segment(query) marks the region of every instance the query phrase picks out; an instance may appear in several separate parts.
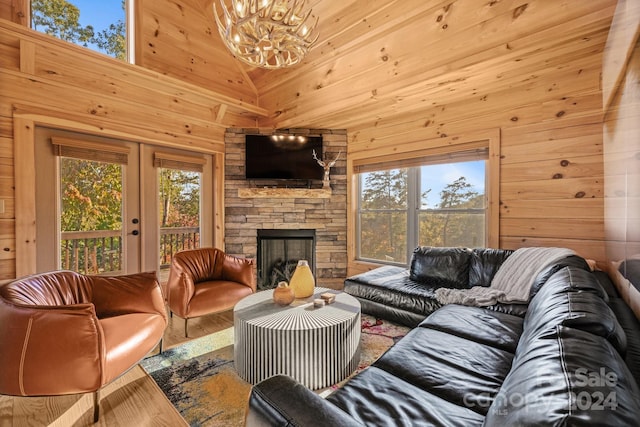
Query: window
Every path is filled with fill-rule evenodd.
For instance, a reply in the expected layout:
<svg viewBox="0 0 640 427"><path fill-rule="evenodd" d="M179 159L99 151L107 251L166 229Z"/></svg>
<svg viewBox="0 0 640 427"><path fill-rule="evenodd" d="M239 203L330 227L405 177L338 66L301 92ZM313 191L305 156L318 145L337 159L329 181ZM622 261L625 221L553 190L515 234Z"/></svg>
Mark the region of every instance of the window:
<svg viewBox="0 0 640 427"><path fill-rule="evenodd" d="M415 247L423 245L432 246L451 246L482 247L487 245L487 199L485 190L488 150L482 149L465 153L395 162L405 167L389 169L389 164L368 165L358 170L359 193L357 223L358 247L357 258L361 260L407 265Z"/></svg>
<svg viewBox="0 0 640 427"><path fill-rule="evenodd" d="M106 0L102 1L82 0L31 0L31 25L33 29L56 37L66 41L90 48L121 60L125 61L133 57L130 47L131 43L127 43L127 34L132 32L127 25L131 20L127 18L127 11L132 9L132 0Z"/></svg>

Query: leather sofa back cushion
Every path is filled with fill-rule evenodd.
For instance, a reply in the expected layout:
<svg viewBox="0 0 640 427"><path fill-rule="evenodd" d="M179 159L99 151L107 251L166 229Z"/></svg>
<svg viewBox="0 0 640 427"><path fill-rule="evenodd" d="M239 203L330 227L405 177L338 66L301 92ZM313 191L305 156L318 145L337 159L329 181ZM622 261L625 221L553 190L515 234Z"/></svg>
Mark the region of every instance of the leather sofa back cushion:
<svg viewBox="0 0 640 427"><path fill-rule="evenodd" d="M472 253L471 249L465 248L449 248L429 247L423 246L415 249L412 258L410 268L410 279L418 282L427 283L431 285L453 288L469 288L469 269Z"/></svg>
<svg viewBox="0 0 640 427"><path fill-rule="evenodd" d="M637 415L640 411L640 392L626 365L606 340L587 332L560 326L546 336L536 339L527 346L528 351L516 356L512 368L488 411L484 426L587 425L599 425L626 426L637 425Z"/></svg>
<svg viewBox="0 0 640 427"><path fill-rule="evenodd" d="M478 286L490 286L491 282L497 271L507 257L513 253L513 250L492 249L479 248L473 250L470 261L469 276L469 287Z"/></svg>
<svg viewBox="0 0 640 427"><path fill-rule="evenodd" d="M594 275L587 271L573 267L565 267L552 276L532 300L526 315L524 325L524 332L520 342L525 342L546 331L553 330L556 326L561 325L579 329L606 338L623 356L626 351L626 335L616 317L603 298L605 294Z"/></svg>
<svg viewBox="0 0 640 427"><path fill-rule="evenodd" d="M3 298L7 301L15 304L35 306L56 306L91 303L92 299L92 287L91 278L71 271L58 271L58 272L35 274L15 281L0 288Z"/></svg>

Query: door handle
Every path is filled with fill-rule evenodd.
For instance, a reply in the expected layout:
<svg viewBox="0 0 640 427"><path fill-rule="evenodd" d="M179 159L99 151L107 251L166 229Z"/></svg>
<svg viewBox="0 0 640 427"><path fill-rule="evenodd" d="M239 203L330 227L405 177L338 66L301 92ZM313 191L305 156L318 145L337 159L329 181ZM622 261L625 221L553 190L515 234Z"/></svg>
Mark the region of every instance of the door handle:
<svg viewBox="0 0 640 427"><path fill-rule="evenodd" d="M140 232L137 230L133 230L130 234L134 235L135 236L139 235Z"/></svg>

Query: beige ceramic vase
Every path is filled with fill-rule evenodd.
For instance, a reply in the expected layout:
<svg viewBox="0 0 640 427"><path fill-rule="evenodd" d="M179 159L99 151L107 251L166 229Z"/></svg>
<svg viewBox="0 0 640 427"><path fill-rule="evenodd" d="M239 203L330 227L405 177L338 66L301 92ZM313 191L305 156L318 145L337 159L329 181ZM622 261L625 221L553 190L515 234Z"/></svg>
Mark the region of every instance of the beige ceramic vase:
<svg viewBox="0 0 640 427"><path fill-rule="evenodd" d="M291 304L295 300L295 295L293 289L284 281L282 281L278 283L278 285L273 292L273 299L275 303L279 305L284 306Z"/></svg>
<svg viewBox="0 0 640 427"><path fill-rule="evenodd" d="M307 260L299 260L296 268L290 280L290 286L293 290L296 298L306 298L312 296L315 288L315 280L314 278Z"/></svg>

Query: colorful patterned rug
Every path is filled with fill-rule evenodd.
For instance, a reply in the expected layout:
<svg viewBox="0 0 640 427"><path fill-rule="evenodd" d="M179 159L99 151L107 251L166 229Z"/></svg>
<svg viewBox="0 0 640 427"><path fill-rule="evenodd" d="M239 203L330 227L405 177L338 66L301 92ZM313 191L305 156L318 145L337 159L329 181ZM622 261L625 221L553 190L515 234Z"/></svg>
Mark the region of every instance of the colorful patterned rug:
<svg viewBox="0 0 640 427"><path fill-rule="evenodd" d="M233 360L233 327L220 332L196 339L179 346L167 350L160 355L150 357L141 362L142 367L148 372L183 417L192 427L243 426L246 407L251 389L251 385L240 378L235 372ZM361 357L359 366L353 375L370 365L408 332L409 328L362 314ZM339 387L341 383L324 390L316 391L325 397Z"/></svg>

